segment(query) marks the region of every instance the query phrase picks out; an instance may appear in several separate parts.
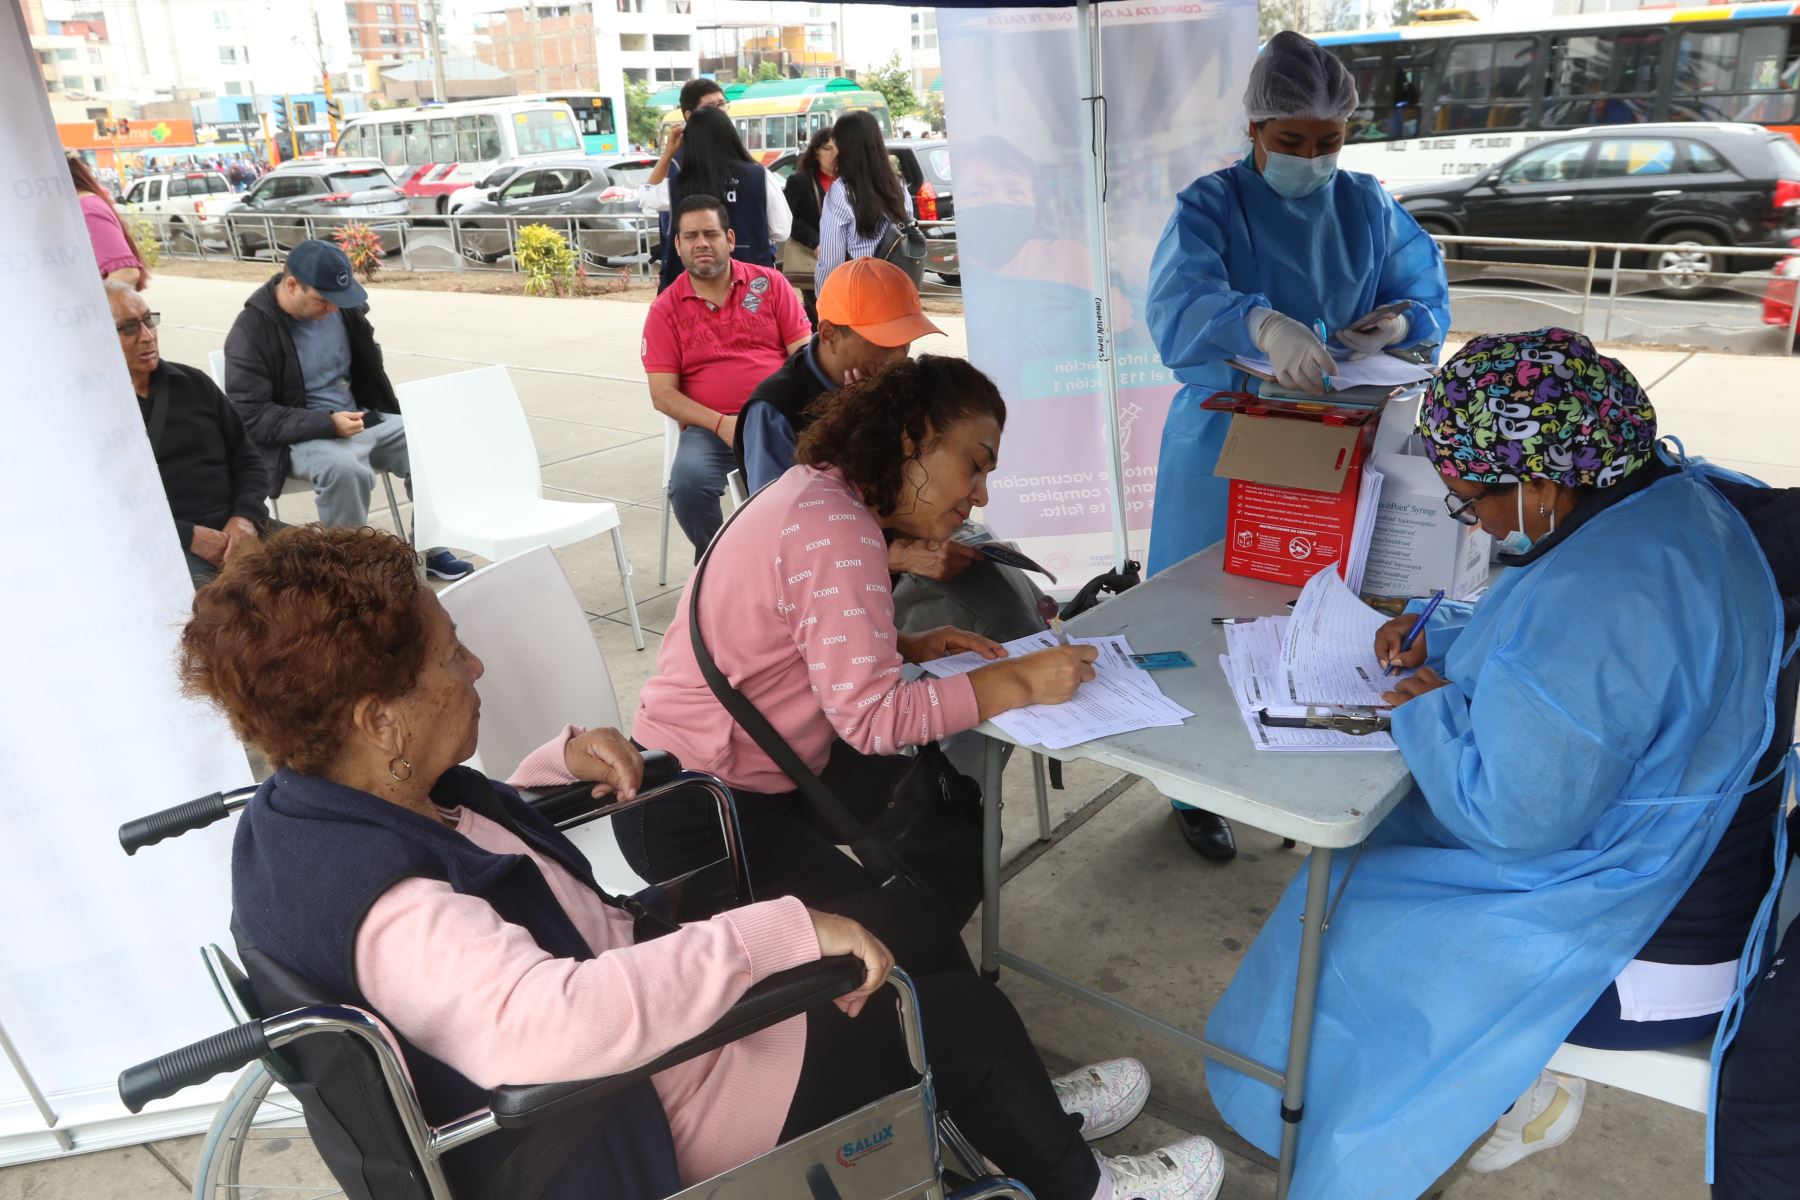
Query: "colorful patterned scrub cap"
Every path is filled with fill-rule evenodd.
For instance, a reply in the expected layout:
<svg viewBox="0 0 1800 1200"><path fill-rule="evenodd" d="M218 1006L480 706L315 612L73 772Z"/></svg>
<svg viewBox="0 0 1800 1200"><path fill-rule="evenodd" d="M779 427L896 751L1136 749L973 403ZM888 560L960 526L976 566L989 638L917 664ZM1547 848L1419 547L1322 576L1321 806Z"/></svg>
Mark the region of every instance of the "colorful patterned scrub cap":
<svg viewBox="0 0 1800 1200"><path fill-rule="evenodd" d="M1547 479L1565 486L1611 487L1651 458L1658 435L1652 403L1629 370L1618 361L1598 353L1586 336L1553 326L1527 333L1484 336L1470 341L1437 374L1421 405L1418 427L1432 459L1443 476L1478 483L1511 483L1531 479Z"/></svg>

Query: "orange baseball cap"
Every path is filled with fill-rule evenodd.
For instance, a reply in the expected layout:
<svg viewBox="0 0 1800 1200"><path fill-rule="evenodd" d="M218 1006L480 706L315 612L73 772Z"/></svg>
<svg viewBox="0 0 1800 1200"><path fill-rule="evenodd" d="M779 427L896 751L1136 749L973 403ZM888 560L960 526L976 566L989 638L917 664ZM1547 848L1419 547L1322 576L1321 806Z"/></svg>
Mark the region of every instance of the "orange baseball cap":
<svg viewBox="0 0 1800 1200"><path fill-rule="evenodd" d="M918 290L904 270L879 258L854 258L833 270L816 298L819 319L850 328L872 343L886 347L901 346L925 335L944 333L923 315Z"/></svg>

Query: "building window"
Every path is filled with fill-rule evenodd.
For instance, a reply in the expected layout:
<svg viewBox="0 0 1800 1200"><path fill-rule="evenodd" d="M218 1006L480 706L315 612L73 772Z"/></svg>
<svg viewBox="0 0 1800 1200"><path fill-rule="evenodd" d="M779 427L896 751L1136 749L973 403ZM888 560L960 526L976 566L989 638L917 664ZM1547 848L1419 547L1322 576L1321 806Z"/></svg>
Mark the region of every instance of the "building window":
<svg viewBox="0 0 1800 1200"><path fill-rule="evenodd" d="M236 106L238 122L247 123L255 120L255 111L253 102L239 102Z"/></svg>
<svg viewBox="0 0 1800 1200"><path fill-rule="evenodd" d="M224 94L230 96L235 96L243 94L241 83L234 81L227 81L224 86Z"/></svg>
<svg viewBox="0 0 1800 1200"><path fill-rule="evenodd" d="M690 36L685 34L654 34L652 38L652 49L656 52L688 52L691 48Z"/></svg>
<svg viewBox="0 0 1800 1200"><path fill-rule="evenodd" d="M56 50L57 61L62 62L71 62L76 61L77 57L76 50L70 48Z"/></svg>
<svg viewBox="0 0 1800 1200"><path fill-rule="evenodd" d="M649 73L647 69L639 67L627 67L622 70L623 75L627 81L643 83L649 83Z"/></svg>
<svg viewBox="0 0 1800 1200"><path fill-rule="evenodd" d="M56 61L56 56L54 51L46 50L39 50L38 57L41 65L46 66L52 66Z"/></svg>
<svg viewBox="0 0 1800 1200"><path fill-rule="evenodd" d="M102 60L102 52L97 48L89 47L87 54L87 60L89 64L99 64Z"/></svg>
<svg viewBox="0 0 1800 1200"><path fill-rule="evenodd" d="M406 30L403 35L404 44L408 46L415 46L419 45L419 35L414 30Z"/></svg>
<svg viewBox="0 0 1800 1200"><path fill-rule="evenodd" d="M648 35L640 34L619 34L619 47L622 52L643 52L648 50Z"/></svg>
<svg viewBox="0 0 1800 1200"><path fill-rule="evenodd" d="M223 64L236 64L238 60L237 51L235 47L225 46L219 47L219 61Z"/></svg>
<svg viewBox="0 0 1800 1200"><path fill-rule="evenodd" d="M400 8L401 19L406 22L411 22L417 20L417 10L415 6L411 5L402 5Z"/></svg>
<svg viewBox="0 0 1800 1200"><path fill-rule="evenodd" d="M379 31L379 41L380 45L390 47L398 44L395 32L391 29L383 29Z"/></svg>
<svg viewBox="0 0 1800 1200"><path fill-rule="evenodd" d="M64 75L61 80L61 88L65 91L76 91L83 90L83 81L81 77Z"/></svg>
<svg viewBox="0 0 1800 1200"><path fill-rule="evenodd" d="M109 114L109 110L103 107L85 109L86 115L89 119L102 119L107 118Z"/></svg>

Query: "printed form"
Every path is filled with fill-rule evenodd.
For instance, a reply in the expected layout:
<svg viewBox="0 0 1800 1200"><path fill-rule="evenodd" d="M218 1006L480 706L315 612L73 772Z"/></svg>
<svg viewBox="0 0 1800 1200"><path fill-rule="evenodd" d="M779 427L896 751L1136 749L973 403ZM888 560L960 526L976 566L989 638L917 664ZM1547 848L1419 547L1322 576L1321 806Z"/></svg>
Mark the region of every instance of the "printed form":
<svg viewBox="0 0 1800 1200"><path fill-rule="evenodd" d="M1019 742L1057 750L1099 738L1149 727L1180 725L1192 713L1163 694L1150 673L1130 663L1131 646L1124 636L1099 638L1071 638L1072 643L1097 647L1096 678L1081 685L1069 702L1058 705L1032 705L993 717L993 723ZM965 674L992 662L970 651L921 664L923 669L939 678ZM1011 657L1057 646L1055 635L1046 631L1004 643Z"/></svg>
<svg viewBox="0 0 1800 1200"><path fill-rule="evenodd" d="M1382 695L1390 686L1383 666L1374 653L1374 636L1386 619L1352 592L1333 568L1317 573L1303 588L1283 638L1281 654L1285 703L1302 706L1385 707Z"/></svg>

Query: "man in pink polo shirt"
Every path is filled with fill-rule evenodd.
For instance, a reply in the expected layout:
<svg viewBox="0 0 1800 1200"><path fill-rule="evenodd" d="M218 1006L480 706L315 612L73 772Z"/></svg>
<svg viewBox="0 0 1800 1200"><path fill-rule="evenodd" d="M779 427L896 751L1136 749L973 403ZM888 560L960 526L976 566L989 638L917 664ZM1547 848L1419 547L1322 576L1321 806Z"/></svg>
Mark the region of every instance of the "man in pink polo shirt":
<svg viewBox="0 0 1800 1200"><path fill-rule="evenodd" d="M685 272L652 303L644 328L642 356L654 408L683 425L668 487L674 516L695 549L696 562L723 522L719 503L735 460L731 449L738 413L757 383L780 367L791 353L809 341L812 332L799 297L780 271L733 260L735 240L724 205L712 196L698 195L682 200L672 219L673 237Z"/></svg>

